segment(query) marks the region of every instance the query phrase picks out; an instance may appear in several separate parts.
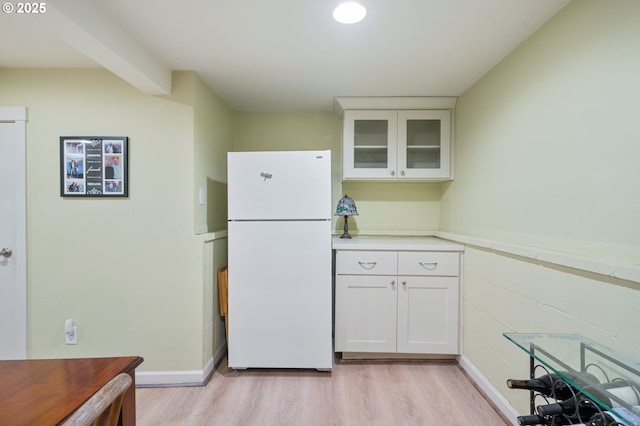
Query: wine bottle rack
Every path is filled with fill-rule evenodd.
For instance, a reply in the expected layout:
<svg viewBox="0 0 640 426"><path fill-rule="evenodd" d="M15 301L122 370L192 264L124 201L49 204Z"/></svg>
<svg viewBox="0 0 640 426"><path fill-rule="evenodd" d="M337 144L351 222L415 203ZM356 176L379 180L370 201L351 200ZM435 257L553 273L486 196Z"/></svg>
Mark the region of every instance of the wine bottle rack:
<svg viewBox="0 0 640 426"><path fill-rule="evenodd" d="M633 360L628 359L597 343L578 334L541 334L503 333L504 337L526 352L529 356L530 379L548 373L553 373L583 396L594 402L594 407L601 413L612 413L617 421L601 423L606 426L613 425L640 426L640 364ZM535 416L537 403L541 396L547 403L557 402L552 398L530 391L530 413ZM631 390L632 394L630 398L614 391L613 387L618 384ZM576 376L582 376L584 380L576 381ZM589 373L589 378L585 380L583 373Z"/></svg>

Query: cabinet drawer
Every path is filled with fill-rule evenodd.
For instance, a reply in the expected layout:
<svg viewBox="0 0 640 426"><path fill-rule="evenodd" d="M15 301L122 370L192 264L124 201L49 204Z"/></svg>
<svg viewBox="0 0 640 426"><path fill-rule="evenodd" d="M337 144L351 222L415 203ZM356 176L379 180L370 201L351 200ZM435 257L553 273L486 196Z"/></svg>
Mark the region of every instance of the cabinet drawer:
<svg viewBox="0 0 640 426"><path fill-rule="evenodd" d="M459 276L459 252L424 252L400 252L398 255L398 275L433 276Z"/></svg>
<svg viewBox="0 0 640 426"><path fill-rule="evenodd" d="M397 275L397 253L384 251L338 251L336 254L336 273L343 275Z"/></svg>

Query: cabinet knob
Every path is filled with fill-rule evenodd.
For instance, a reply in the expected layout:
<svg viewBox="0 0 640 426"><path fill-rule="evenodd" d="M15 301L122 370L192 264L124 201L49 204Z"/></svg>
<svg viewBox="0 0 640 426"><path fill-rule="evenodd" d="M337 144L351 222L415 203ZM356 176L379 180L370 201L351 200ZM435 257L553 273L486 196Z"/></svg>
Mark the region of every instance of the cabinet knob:
<svg viewBox="0 0 640 426"><path fill-rule="evenodd" d="M391 283L392 286L396 284L395 280L392 280Z"/></svg>
<svg viewBox="0 0 640 426"><path fill-rule="evenodd" d="M391 176L395 176L395 171L392 171L390 172Z"/></svg>
<svg viewBox="0 0 640 426"><path fill-rule="evenodd" d="M404 280L402 283L403 286L406 286L407 284L406 280L405 282Z"/></svg>
<svg viewBox="0 0 640 426"><path fill-rule="evenodd" d="M405 172L403 169L401 172L402 177L403 176L405 176Z"/></svg>

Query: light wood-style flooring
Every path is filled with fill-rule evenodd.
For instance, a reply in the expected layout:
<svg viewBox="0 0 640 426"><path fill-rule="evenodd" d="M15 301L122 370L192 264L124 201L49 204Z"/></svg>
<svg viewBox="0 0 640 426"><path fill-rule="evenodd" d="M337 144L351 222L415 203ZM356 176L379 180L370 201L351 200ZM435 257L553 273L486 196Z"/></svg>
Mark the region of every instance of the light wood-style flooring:
<svg viewBox="0 0 640 426"><path fill-rule="evenodd" d="M410 425L431 426L504 426L508 424L483 397L456 363L452 361L348 361L336 359L331 373L312 370L274 370L260 369L234 370L227 367L226 357L217 368L206 387L140 388L136 389L137 407L137 424L141 426L154 425L243 425L276 426L286 425L307 426L341 425L374 426Z"/></svg>

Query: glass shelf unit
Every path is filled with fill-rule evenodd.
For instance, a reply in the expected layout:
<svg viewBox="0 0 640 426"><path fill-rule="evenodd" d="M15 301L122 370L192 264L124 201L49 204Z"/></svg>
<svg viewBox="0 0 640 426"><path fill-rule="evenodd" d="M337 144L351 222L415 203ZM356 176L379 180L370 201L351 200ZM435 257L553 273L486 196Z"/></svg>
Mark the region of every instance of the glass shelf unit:
<svg viewBox="0 0 640 426"><path fill-rule="evenodd" d="M505 337L526 352L530 357L530 374L533 379L536 362L556 374L564 381L596 403L605 410L612 412L625 424L633 426L640 426L640 364L578 334L539 334L503 333ZM632 393L631 398L624 397L610 388L611 384L621 385L617 389L628 387ZM534 400L534 392L531 396L531 414L535 413ZM595 376L594 378L580 374L585 372ZM581 378L580 382L574 379L577 375Z"/></svg>

